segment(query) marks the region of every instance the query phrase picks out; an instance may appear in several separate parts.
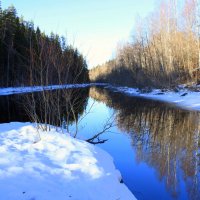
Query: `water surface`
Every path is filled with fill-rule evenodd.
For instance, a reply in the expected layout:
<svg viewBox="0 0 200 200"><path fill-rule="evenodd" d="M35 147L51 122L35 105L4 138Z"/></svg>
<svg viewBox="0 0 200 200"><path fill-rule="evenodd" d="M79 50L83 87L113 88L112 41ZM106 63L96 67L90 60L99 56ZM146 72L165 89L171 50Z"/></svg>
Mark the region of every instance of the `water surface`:
<svg viewBox="0 0 200 200"><path fill-rule="evenodd" d="M199 146L200 117L199 112L184 110L169 104L128 96L101 88L92 87L89 91L74 93L75 96L79 95L73 109L76 113L76 124L73 116L70 117L68 128L71 134L82 139L91 139L107 127L111 126L111 128L101 134L92 141L105 150L112 155L115 164L122 174L123 180L128 187L139 200L147 200L151 199L155 200L166 199L200 199ZM0 117L0 122L3 123L11 121L31 121L30 116L27 115L24 109L24 95L0 96L0 106L1 110ZM67 108L69 107L66 100L60 109L64 111L61 116L66 118L67 114L71 115ZM40 99L38 96L38 101L41 105Z"/></svg>

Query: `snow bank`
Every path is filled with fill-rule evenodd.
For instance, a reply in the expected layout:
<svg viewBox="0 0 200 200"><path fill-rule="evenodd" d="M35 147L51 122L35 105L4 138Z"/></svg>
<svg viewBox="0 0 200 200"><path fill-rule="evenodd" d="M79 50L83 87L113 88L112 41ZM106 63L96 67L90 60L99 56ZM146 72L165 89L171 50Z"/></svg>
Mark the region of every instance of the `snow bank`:
<svg viewBox="0 0 200 200"><path fill-rule="evenodd" d="M177 92L169 90L163 92L163 91L159 89L155 89L148 93L142 93L139 89L135 88L123 87L119 87L107 86L107 88L109 88L118 92L120 92L133 96L135 96L147 98L161 101L170 103L174 103L177 106L187 109L192 110L196 110L200 111L200 92L193 92L187 89L185 89L183 88L178 90Z"/></svg>
<svg viewBox="0 0 200 200"><path fill-rule="evenodd" d="M0 124L0 195L1 199L6 200L67 200L67 199L74 200L132 200L135 198L125 185L119 182L119 172L115 169L112 158L105 152L97 147L63 134L59 133L54 130L47 132L40 132L41 141L39 138L39 134L32 124L28 123L16 123Z"/></svg>
<svg viewBox="0 0 200 200"><path fill-rule="evenodd" d="M96 83L92 83L90 84L74 84L58 85L42 86L23 87L16 87L0 88L0 96L7 95L18 94L25 93L38 92L46 90L50 90L65 89L79 88L83 88L93 86L103 86L107 84Z"/></svg>

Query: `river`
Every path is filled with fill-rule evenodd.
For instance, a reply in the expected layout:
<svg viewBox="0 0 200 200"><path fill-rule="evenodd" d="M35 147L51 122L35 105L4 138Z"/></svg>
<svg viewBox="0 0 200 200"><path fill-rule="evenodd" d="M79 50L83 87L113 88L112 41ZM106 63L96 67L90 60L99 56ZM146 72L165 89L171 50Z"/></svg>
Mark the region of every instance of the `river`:
<svg viewBox="0 0 200 200"><path fill-rule="evenodd" d="M93 87L85 89L73 89L73 95L70 96L73 100L74 114L66 110L70 107L66 103L62 108L63 112L60 116L65 117L65 121L69 132L74 136L81 139L89 140L97 145L109 153L113 157L115 165L122 175L123 181L136 197L139 200L192 199L200 199L200 149L200 112L185 110L178 108L173 105L151 100L128 96L102 87ZM25 105L28 98L25 98L26 94L16 94L18 95L0 96L0 123L4 123L14 121L19 121L23 122L32 120L26 111L30 103ZM39 97L37 105L43 107ZM53 120L56 117L49 114ZM53 105L51 110L55 109ZM43 115L43 111L39 114ZM98 137L93 136L98 135Z"/></svg>

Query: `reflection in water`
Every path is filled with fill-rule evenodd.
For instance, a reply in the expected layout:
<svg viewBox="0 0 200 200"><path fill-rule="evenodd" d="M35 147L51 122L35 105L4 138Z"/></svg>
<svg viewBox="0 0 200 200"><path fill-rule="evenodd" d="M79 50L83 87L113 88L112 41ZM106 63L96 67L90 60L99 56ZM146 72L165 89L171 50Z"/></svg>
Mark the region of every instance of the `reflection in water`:
<svg viewBox="0 0 200 200"><path fill-rule="evenodd" d="M31 94L27 94L4 96L0 96L0 106L1 110L0 119L0 123L4 123L14 121L24 122L29 121L42 123L54 125L59 127L62 125L64 120L66 126L67 126L74 121L78 121L78 119L83 112L87 105L89 89L85 88L86 89L70 89L49 91L37 92Z"/></svg>
<svg viewBox="0 0 200 200"><path fill-rule="evenodd" d="M200 126L200 116L198 112L192 112L171 107L163 103L142 99L130 97L104 89L92 88L90 91L90 96L96 100L104 102L108 106L114 108L116 111L116 119L119 129L123 132L130 134L132 140L132 144L136 153L136 158L138 162L144 162L156 170L158 179L164 181L167 189L174 199L178 198L182 189L181 186L181 181L185 182L189 199L200 199L200 193L199 152L200 142L199 144L200 132L199 134Z"/></svg>
<svg viewBox="0 0 200 200"><path fill-rule="evenodd" d="M127 153L134 152L134 156L138 163L145 163L156 171L156 175L158 180L165 183L166 189L173 199L200 199L200 160L199 155L200 139L200 113L179 109L163 103L127 96L101 88L90 88L90 97L94 99L98 102L103 102L107 110L114 110L115 114L115 119L118 130L131 138L132 149ZM89 89L72 89L68 90L46 91L44 93L40 93L6 96L0 96L0 123L15 121L21 121L21 122L33 120L32 116L26 114L25 106L36 113L38 121L44 123L48 123L59 126L63 123L63 117L67 126L74 121L76 125L79 118L83 117L88 101ZM106 115L105 111L101 110L101 118L97 112L94 122L94 117L89 120L86 128L86 132L91 132L91 124L96 123L100 126L100 119ZM114 141L117 137L113 135L108 139ZM111 146L114 150L118 152L117 148ZM117 147L126 149L122 145ZM145 180L141 180L144 187ZM119 159L123 160L123 154ZM128 168L134 167L131 164ZM122 154L117 154L118 158ZM82 133L83 129L78 130ZM128 186L132 184L126 183ZM145 187L144 191L147 191Z"/></svg>
<svg viewBox="0 0 200 200"><path fill-rule="evenodd" d="M11 95L9 96L0 96L0 123L5 123L17 121L20 122L26 122L30 120L24 111L24 107L22 102L23 96L24 95Z"/></svg>

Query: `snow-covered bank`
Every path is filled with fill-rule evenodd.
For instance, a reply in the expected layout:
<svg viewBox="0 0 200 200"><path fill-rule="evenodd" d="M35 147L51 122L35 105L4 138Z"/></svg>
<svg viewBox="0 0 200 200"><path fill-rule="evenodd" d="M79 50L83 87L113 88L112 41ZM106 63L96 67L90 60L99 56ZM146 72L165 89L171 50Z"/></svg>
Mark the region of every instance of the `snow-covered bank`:
<svg viewBox="0 0 200 200"><path fill-rule="evenodd" d="M74 84L58 85L43 86L21 87L16 87L0 88L0 96L7 95L18 94L25 93L38 92L46 90L51 90L64 89L79 88L83 88L93 86L103 86L107 84L95 83L91 83L89 84Z"/></svg>
<svg viewBox="0 0 200 200"><path fill-rule="evenodd" d="M187 109L192 110L196 110L200 111L200 92L197 92L191 91L185 88L181 88L181 86L176 92L171 90L167 90L163 91L160 89L154 89L150 92L144 92L144 93L140 90L136 88L123 87L107 86L107 88L109 88L115 91L127 94L128 95L142 97L151 99L156 100L162 101L164 102L173 103L177 106Z"/></svg>
<svg viewBox="0 0 200 200"><path fill-rule="evenodd" d="M105 152L97 147L83 141L72 138L68 135L61 134L52 129L51 132L40 132L41 141L37 131L31 123L10 123L8 124L0 124L0 197L4 200L62 200L70 199L77 200L133 200L135 198L125 185L119 182L120 174L115 168L112 158Z"/></svg>
<svg viewBox="0 0 200 200"><path fill-rule="evenodd" d="M190 90L183 87L182 88L180 87L176 92L171 90L165 90L164 92L160 89L154 89L150 92L140 92L142 91L136 88L125 87L121 87L113 86L112 85L105 83L91 83L89 84L77 84L57 85L45 86L23 87L18 87L0 88L0 96L25 93L38 92L46 90L68 89L77 88L83 88L95 86L103 86L112 90L119 92L124 93L128 95L142 97L157 100L175 104L177 106L185 108L185 109L196 110L200 111L200 92L195 92ZM200 89L200 85L198 88Z"/></svg>

